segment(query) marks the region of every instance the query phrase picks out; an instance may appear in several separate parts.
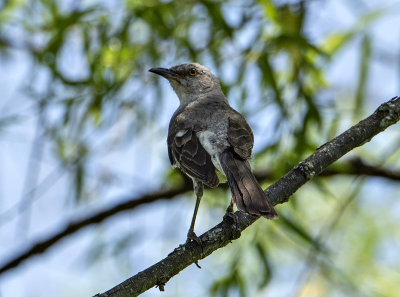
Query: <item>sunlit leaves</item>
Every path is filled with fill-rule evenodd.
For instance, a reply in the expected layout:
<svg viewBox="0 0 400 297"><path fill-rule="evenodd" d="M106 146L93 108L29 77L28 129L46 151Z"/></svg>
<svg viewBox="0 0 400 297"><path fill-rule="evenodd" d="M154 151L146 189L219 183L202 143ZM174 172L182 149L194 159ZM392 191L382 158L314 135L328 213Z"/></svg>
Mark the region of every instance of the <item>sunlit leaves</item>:
<svg viewBox="0 0 400 297"><path fill-rule="evenodd" d="M240 267L240 257L238 256L234 259L232 259L228 275L222 277L215 282L210 290L212 296L217 296L226 297L230 296L233 292L237 290L242 297L247 296L246 285L245 277L242 275Z"/></svg>
<svg viewBox="0 0 400 297"><path fill-rule="evenodd" d="M217 74L229 99L246 117L260 137L256 138L260 155L255 158L255 166L264 166L276 180L306 155L341 131L344 116L354 120L361 116L364 108L375 41L369 31L371 25L385 14L381 11L373 11L362 16L350 27L332 31L318 39L307 33L310 1L275 1L269 0L251 1L183 1L127 0L118 3L95 1L96 6L88 6L86 2L75 2L73 6L60 1L41 0L28 3L24 1L5 1L0 12L0 29L12 25L22 33L16 37L4 30L0 35L1 50L16 46L32 57L32 71L24 86L33 104L50 116L44 130L56 159L69 174L71 196L80 202L87 196L98 198L91 190L102 186L109 187L95 176L92 189L88 184L92 161L100 150L111 152L121 143L137 143L141 136L151 134L146 140L156 140L167 133L165 119L171 116L166 110L164 87L167 83L150 76L147 71L150 67L165 66L191 61L203 63ZM324 242L315 235L334 214L342 211L338 206L341 202L362 197L359 191L350 199L347 192L349 179L337 181L332 178L328 182L336 188L330 189L321 181L313 182L313 188L302 189L290 203L291 210L281 213L281 219L274 225L277 230L257 228L257 237L239 254L234 254L226 264L227 271L219 276L211 289L214 295L227 296L234 292L244 297L255 290L264 291L273 278L275 258L269 256L284 251L286 257L278 260L284 264L289 254L300 255L301 260L309 254L316 254L313 264L320 274L303 285L307 288L328 290L341 285L352 292L355 287L341 270L356 274L356 268L372 266L377 272L356 281L367 282L385 272L373 261L382 238L367 211L360 212L360 205L351 205L351 214L344 212L343 224L331 229L334 239L342 236L352 245L343 247L347 266L333 265L330 259L336 259L330 241ZM330 86L326 75L330 65L342 50L354 41L358 42L359 84L342 105L338 97L320 95ZM215 200L205 199L201 207L223 211L231 197L222 185L218 190L207 190ZM186 182L176 170L167 170L159 185L174 187ZM0 117L0 134L20 119L20 117ZM110 141L96 145L102 136L123 122L125 129L117 129ZM122 236L114 254L129 248L129 236ZM389 164L398 158L397 140L396 147L380 158L383 165L386 156L391 156ZM344 162L334 166L338 171L345 173L347 169ZM45 76L44 83L35 82L36 74ZM142 150L151 149L151 143L140 143ZM256 264L248 267L247 256ZM163 131L159 136L154 133L155 128ZM168 165L166 150L163 159Z"/></svg>
<svg viewBox="0 0 400 297"><path fill-rule="evenodd" d="M386 11L381 9L379 10L374 10L360 17L353 27L350 28L345 31L332 32L331 34L327 35L324 41L321 46L323 50L331 56L335 54L346 45L355 38L359 36L359 33L365 33L373 23L381 18L385 15Z"/></svg>
<svg viewBox="0 0 400 297"><path fill-rule="evenodd" d="M326 39L322 47L325 51L332 55L334 54L340 49L350 40L354 37L354 32L350 31L351 32L335 32L329 35Z"/></svg>

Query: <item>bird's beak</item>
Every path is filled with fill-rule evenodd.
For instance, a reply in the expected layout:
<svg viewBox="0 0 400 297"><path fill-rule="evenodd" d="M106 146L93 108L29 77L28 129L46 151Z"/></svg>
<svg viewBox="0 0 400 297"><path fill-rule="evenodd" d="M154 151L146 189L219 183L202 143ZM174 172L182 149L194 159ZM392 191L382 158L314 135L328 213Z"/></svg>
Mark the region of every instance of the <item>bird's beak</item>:
<svg viewBox="0 0 400 297"><path fill-rule="evenodd" d="M168 79L173 78L177 78L178 74L174 72L167 68L150 68L149 71L164 77L164 78Z"/></svg>

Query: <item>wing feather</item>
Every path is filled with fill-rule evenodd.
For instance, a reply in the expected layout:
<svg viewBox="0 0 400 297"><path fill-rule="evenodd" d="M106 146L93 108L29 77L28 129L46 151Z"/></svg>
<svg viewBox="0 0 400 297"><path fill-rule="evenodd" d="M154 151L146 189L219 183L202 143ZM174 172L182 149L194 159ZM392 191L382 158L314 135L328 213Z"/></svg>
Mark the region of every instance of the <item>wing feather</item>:
<svg viewBox="0 0 400 297"><path fill-rule="evenodd" d="M254 141L254 137L251 129L242 115L232 109L232 111L229 117L228 134L228 140L237 154L244 159L250 159Z"/></svg>
<svg viewBox="0 0 400 297"><path fill-rule="evenodd" d="M211 157L202 146L198 138L194 129L186 127L187 128L176 131L175 126L172 126L172 130L170 127L170 134L168 138L168 150L171 164L176 165L183 171L190 176L210 187L215 187L220 183L215 172L215 168L212 162Z"/></svg>

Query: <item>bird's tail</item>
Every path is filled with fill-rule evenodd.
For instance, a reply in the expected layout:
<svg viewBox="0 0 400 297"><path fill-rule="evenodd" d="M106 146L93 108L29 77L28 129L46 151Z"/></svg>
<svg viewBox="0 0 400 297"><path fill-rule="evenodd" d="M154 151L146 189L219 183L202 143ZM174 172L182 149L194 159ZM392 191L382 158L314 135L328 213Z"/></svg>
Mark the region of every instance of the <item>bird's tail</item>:
<svg viewBox="0 0 400 297"><path fill-rule="evenodd" d="M270 219L276 219L278 216L269 201L265 193L264 193L252 172L248 161L241 158L233 152L229 150L227 150L219 154L219 160L222 168L227 178L232 195L232 200L236 205L239 210L255 215L264 217Z"/></svg>

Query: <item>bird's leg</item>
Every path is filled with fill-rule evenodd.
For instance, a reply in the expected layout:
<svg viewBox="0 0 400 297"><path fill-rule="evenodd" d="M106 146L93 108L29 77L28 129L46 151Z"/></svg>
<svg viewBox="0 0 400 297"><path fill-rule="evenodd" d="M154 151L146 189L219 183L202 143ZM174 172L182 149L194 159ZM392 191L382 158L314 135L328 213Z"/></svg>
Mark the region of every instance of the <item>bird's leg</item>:
<svg viewBox="0 0 400 297"><path fill-rule="evenodd" d="M194 211L191 223L190 228L187 235L187 241L185 242L190 242L190 240L194 240L195 241L201 245L201 241L199 237L194 233L194 227L197 214L200 203L203 193L203 184L194 180L193 181L194 186L194 190L196 197L196 202Z"/></svg>
<svg viewBox="0 0 400 297"><path fill-rule="evenodd" d="M235 212L233 210L233 199L231 199L230 203L226 210L226 215L230 213L231 213Z"/></svg>

